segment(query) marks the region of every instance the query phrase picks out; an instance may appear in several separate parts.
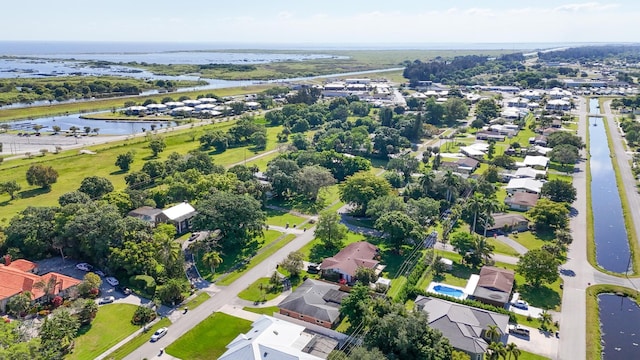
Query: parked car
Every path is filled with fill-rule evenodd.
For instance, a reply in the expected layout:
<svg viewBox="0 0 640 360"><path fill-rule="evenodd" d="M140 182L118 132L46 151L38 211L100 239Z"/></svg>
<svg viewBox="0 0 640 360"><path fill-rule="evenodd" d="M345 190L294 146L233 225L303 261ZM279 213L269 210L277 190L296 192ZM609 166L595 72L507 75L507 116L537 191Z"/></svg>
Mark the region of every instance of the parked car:
<svg viewBox="0 0 640 360"><path fill-rule="evenodd" d="M76 265L76 268L80 270L88 272L89 270L90 272L93 267L87 263L80 263Z"/></svg>
<svg viewBox="0 0 640 360"><path fill-rule="evenodd" d="M311 263L308 265L307 272L310 274L316 274L320 272L319 266L320 265L315 263Z"/></svg>
<svg viewBox="0 0 640 360"><path fill-rule="evenodd" d="M124 295L128 295L132 293L132 291L128 288L124 287L124 288L120 286L116 286L115 289L120 292L124 294Z"/></svg>
<svg viewBox="0 0 640 360"><path fill-rule="evenodd" d="M530 335L530 331L527 329L521 326L516 324L517 325L509 325L509 333L512 334L520 335L525 337L529 337Z"/></svg>
<svg viewBox="0 0 640 360"><path fill-rule="evenodd" d="M158 329L151 337L151 341L154 342L158 341L161 338L167 333L168 329L167 327L165 327Z"/></svg>
<svg viewBox="0 0 640 360"><path fill-rule="evenodd" d="M512 306L523 310L528 310L529 305L526 301L522 300L518 300L514 302L513 301Z"/></svg>
<svg viewBox="0 0 640 360"><path fill-rule="evenodd" d="M103 271L99 270L93 270L94 273L101 277L105 277L106 275Z"/></svg>
<svg viewBox="0 0 640 360"><path fill-rule="evenodd" d="M116 278L112 277L109 277L105 278L105 281L110 284L110 285L115 286L119 285L119 281Z"/></svg>
<svg viewBox="0 0 640 360"><path fill-rule="evenodd" d="M104 297L100 299L98 303L101 304L109 304L114 302L115 301L115 297L113 296L107 296L109 297Z"/></svg>

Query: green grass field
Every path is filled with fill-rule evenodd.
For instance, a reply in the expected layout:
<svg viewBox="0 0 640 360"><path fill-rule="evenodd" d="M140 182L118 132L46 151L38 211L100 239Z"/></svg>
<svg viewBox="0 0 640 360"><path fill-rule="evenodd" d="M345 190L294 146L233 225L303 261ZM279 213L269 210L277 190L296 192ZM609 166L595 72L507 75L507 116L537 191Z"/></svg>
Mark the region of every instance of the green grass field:
<svg viewBox="0 0 640 360"><path fill-rule="evenodd" d="M131 320L137 306L129 304L111 304L100 307L96 317L90 325L80 329L79 334L75 341L75 347L73 353L67 356L66 359L76 359L81 360L94 358L110 348L141 327L132 324Z"/></svg>
<svg viewBox="0 0 640 360"><path fill-rule="evenodd" d="M132 352L144 344L150 341L150 334L152 334L157 330L162 327L167 327L172 324L168 318L164 318L148 329L147 333L142 333L138 335L121 347L112 353L107 356L107 360L119 360L124 358Z"/></svg>
<svg viewBox="0 0 640 360"><path fill-rule="evenodd" d="M200 292L196 297L185 304L185 306L192 310L196 308L200 305L212 297L208 293L204 292Z"/></svg>
<svg viewBox="0 0 640 360"><path fill-rule="evenodd" d="M287 226L287 224L291 227L298 225L307 220L306 219L289 213L285 211L270 209L266 209L267 220L267 224L276 226L285 227Z"/></svg>
<svg viewBox="0 0 640 360"><path fill-rule="evenodd" d="M246 333L251 327L251 322L222 313L215 313L202 321L197 325L166 348L168 354L183 360L205 360L219 358L226 350L226 345L238 335L242 333Z"/></svg>
<svg viewBox="0 0 640 360"><path fill-rule="evenodd" d="M4 162L0 166L0 177L4 181L15 180L21 185L22 189L19 193L20 198L10 201L9 196L4 194L0 195L0 224L5 223L14 215L37 202L39 206L58 206L57 200L64 193L76 190L84 178L88 176L98 176L107 178L113 183L115 190L123 190L125 186L124 178L126 174L120 172L114 163L117 155L131 151L135 152L134 161L131 165L130 172L140 170L144 164L145 160L150 158L151 152L144 138L137 138L132 140L87 147L87 149L94 151L96 155L79 154L77 150L64 151L59 154L49 154L45 156ZM166 150L159 155L158 160L164 160L173 152L184 154L191 150L199 148L198 138L206 131L213 129L227 130L234 123L230 122L225 122L179 131L171 132L162 135L167 145ZM219 154L213 154L214 163L226 166L241 162L245 158L274 149L277 145L275 137L282 127L267 127L268 142L266 149L259 152L252 151L250 147L233 148ZM53 184L50 190L44 190L27 184L25 174L30 165L35 163L39 163L53 167L59 174L57 183Z"/></svg>
<svg viewBox="0 0 640 360"><path fill-rule="evenodd" d="M271 300L277 297L281 293L280 291L274 292L266 290L270 288L269 280L271 279L265 277L257 280L246 288L245 290L241 291L238 295L239 298L250 301L254 301Z"/></svg>
<svg viewBox="0 0 640 360"><path fill-rule="evenodd" d="M258 308L250 307L243 307L243 310L259 314L266 315L272 316L274 312L275 313L279 312L279 308L276 306L273 306L269 307L262 307Z"/></svg>

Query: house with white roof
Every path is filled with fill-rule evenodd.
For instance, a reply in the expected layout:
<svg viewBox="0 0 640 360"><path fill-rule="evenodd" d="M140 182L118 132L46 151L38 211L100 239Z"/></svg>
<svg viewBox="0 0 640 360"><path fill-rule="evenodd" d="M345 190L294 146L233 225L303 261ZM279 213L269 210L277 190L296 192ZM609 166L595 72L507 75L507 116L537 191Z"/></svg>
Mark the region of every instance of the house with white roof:
<svg viewBox="0 0 640 360"><path fill-rule="evenodd" d="M518 94L520 97L525 98L529 100L540 100L544 93L538 90L528 89L522 91Z"/></svg>
<svg viewBox="0 0 640 360"><path fill-rule="evenodd" d="M518 168L514 174L515 179L516 178L529 178L534 179L542 177L544 178L546 175L546 171L542 170L538 170L530 167L520 167L522 168Z"/></svg>
<svg viewBox="0 0 640 360"><path fill-rule="evenodd" d="M512 178L507 185L505 189L506 189L507 193L511 195L517 192L524 192L538 194L541 192L541 189L544 184L542 181L529 178Z"/></svg>
<svg viewBox="0 0 640 360"><path fill-rule="evenodd" d="M157 222L164 222L173 224L176 228L179 235L189 230L191 226L191 220L197 213L195 209L186 201L176 205L162 211L157 217Z"/></svg>
<svg viewBox="0 0 640 360"><path fill-rule="evenodd" d="M559 88L554 88L549 91L549 97L552 99L558 99L569 98L573 95L570 91Z"/></svg>
<svg viewBox="0 0 640 360"><path fill-rule="evenodd" d="M524 166L531 167L535 169L544 170L547 168L550 160L548 157L542 156L535 156L529 155L524 158L523 162Z"/></svg>
<svg viewBox="0 0 640 360"><path fill-rule="evenodd" d="M558 99L553 99L555 100L550 100L547 102L546 109L549 110L558 110L567 111L571 109L571 104L569 101Z"/></svg>
<svg viewBox="0 0 640 360"><path fill-rule="evenodd" d="M316 340L316 336L312 333L305 331L305 327L269 316L263 315L252 324L252 328L246 334L240 334L226 346L227 350L218 360L322 360L323 358L310 354Z"/></svg>

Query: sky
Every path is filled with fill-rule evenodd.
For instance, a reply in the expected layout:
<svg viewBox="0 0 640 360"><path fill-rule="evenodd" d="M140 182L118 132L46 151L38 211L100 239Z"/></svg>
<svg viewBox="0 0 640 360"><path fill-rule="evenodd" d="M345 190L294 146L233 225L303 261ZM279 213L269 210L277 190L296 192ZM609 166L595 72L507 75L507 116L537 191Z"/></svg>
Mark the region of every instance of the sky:
<svg viewBox="0 0 640 360"><path fill-rule="evenodd" d="M25 0L3 2L0 41L80 41L179 42L301 44L358 44L362 45L389 44L470 43L517 43L640 42L640 29L637 22L640 17L640 0L603 1L549 0L524 1L470 0L411 0L407 1L349 0L224 0L220 1L208 0L110 0L98 2L82 0Z"/></svg>

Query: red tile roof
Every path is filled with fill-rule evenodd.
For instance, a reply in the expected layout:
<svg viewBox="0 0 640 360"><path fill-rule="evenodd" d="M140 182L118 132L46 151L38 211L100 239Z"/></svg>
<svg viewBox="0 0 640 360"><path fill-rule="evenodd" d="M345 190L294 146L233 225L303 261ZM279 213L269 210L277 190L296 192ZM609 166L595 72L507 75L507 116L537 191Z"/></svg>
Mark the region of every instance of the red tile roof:
<svg viewBox="0 0 640 360"><path fill-rule="evenodd" d="M83 281L62 274L51 272L41 276L28 272L22 271L16 266L11 266L16 262L12 262L9 266L0 265L0 300L8 298L25 291L31 292L34 300L44 295L43 291L34 287L34 284L40 281L48 282L50 278L55 277L57 284L53 293L56 294L77 285Z"/></svg>
<svg viewBox="0 0 640 360"><path fill-rule="evenodd" d="M22 259L18 259L16 260L12 260L8 266L11 267L15 268L24 272L30 272L36 268L37 266L36 264L30 261Z"/></svg>

